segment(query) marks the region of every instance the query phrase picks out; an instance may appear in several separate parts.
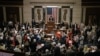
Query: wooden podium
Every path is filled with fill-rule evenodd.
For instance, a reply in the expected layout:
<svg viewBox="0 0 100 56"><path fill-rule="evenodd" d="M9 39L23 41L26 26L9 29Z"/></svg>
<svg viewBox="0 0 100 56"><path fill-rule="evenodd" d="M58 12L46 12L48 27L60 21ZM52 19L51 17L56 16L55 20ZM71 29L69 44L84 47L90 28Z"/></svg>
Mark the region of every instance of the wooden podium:
<svg viewBox="0 0 100 56"><path fill-rule="evenodd" d="M46 28L45 32L47 33L51 33L55 27L55 22L51 21L47 22L46 26L45 24Z"/></svg>

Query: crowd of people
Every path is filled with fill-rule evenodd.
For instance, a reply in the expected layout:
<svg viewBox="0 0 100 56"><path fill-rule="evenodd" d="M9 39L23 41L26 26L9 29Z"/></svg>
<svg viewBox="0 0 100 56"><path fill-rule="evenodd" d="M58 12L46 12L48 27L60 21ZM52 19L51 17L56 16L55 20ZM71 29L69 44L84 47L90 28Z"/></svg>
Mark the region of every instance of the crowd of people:
<svg viewBox="0 0 100 56"><path fill-rule="evenodd" d="M52 33L48 34L43 30L45 30L45 26L44 26L45 24L41 26L40 28L38 24L37 26L34 22L32 22L32 26L31 26L27 23L23 24L15 23L15 24L11 21L9 22L5 25L4 23L3 25L3 29L1 26L0 33L0 49L11 51L20 52L24 52L28 55L33 56L94 56L99 55L100 43L100 28L98 26L94 26L90 25L86 26L83 24L75 24L77 23L69 25L68 24L58 25L56 29L59 31L53 32L52 30ZM61 31L60 30L61 28L65 29ZM36 27L38 26L38 28Z"/></svg>

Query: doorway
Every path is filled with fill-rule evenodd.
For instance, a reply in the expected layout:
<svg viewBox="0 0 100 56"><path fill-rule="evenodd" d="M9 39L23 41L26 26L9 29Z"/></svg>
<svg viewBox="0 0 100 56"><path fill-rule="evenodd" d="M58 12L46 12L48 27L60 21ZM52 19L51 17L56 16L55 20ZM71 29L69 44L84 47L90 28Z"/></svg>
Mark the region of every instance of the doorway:
<svg viewBox="0 0 100 56"><path fill-rule="evenodd" d="M87 7L86 12L85 25L96 25L100 26L100 8L88 8Z"/></svg>
<svg viewBox="0 0 100 56"><path fill-rule="evenodd" d="M6 15L7 21L13 21L14 23L19 22L20 22L19 15L19 8L17 7L6 7Z"/></svg>

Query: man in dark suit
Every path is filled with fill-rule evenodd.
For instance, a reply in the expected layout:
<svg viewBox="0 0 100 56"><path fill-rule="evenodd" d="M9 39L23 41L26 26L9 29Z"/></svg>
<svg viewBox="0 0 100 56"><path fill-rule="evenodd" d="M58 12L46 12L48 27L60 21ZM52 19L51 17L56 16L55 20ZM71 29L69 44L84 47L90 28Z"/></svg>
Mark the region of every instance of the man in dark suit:
<svg viewBox="0 0 100 56"><path fill-rule="evenodd" d="M54 19L51 15L49 18L50 23L51 22L55 21L54 20Z"/></svg>
<svg viewBox="0 0 100 56"><path fill-rule="evenodd" d="M61 49L57 46L56 48L55 46L54 52L54 56L60 56L61 55L60 50Z"/></svg>
<svg viewBox="0 0 100 56"><path fill-rule="evenodd" d="M32 27L35 27L36 25L35 19L32 19Z"/></svg>

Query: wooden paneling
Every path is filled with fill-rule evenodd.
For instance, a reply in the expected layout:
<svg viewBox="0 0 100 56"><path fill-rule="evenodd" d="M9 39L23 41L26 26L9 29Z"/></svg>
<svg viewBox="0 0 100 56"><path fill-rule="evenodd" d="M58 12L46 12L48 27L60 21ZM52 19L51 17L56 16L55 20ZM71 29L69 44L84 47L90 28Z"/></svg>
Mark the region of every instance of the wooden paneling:
<svg viewBox="0 0 100 56"><path fill-rule="evenodd" d="M0 0L0 5L23 5L23 0Z"/></svg>
<svg viewBox="0 0 100 56"><path fill-rule="evenodd" d="M4 21L3 13L3 9L4 8L0 7L0 28L3 29L2 26L3 28L3 19Z"/></svg>
<svg viewBox="0 0 100 56"><path fill-rule="evenodd" d="M100 2L100 0L82 0L82 2Z"/></svg>
<svg viewBox="0 0 100 56"><path fill-rule="evenodd" d="M93 24L100 25L100 8L87 8L86 11L86 17L85 22L87 26L91 21L92 26Z"/></svg>
<svg viewBox="0 0 100 56"><path fill-rule="evenodd" d="M100 0L82 0L82 6L100 6Z"/></svg>
<svg viewBox="0 0 100 56"><path fill-rule="evenodd" d="M2 22L4 18L3 15L3 7L0 7L0 22Z"/></svg>
<svg viewBox="0 0 100 56"><path fill-rule="evenodd" d="M7 21L11 21L15 22L20 21L19 17L20 19L19 14L19 7L6 7L6 11Z"/></svg>

